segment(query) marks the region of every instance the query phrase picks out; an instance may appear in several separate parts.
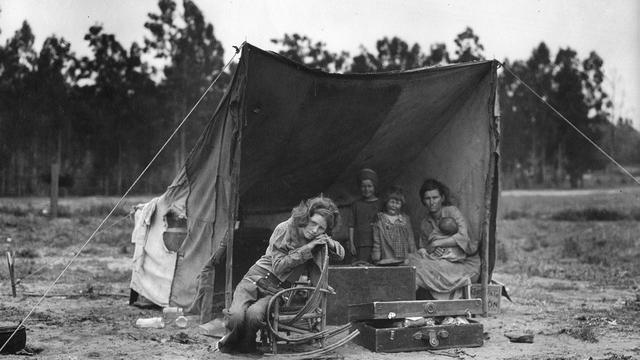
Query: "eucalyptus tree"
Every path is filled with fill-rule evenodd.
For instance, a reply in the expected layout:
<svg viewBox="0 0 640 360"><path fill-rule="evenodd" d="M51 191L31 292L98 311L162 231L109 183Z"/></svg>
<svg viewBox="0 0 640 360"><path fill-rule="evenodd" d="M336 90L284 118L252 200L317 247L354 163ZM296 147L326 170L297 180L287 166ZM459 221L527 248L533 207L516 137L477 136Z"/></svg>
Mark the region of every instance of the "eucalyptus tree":
<svg viewBox="0 0 640 360"><path fill-rule="evenodd" d="M200 9L191 0L183 0L181 12L174 0L159 0L158 5L159 13L148 13L149 20L144 24L151 36L145 39L145 52L155 58L157 63L155 66L161 78L160 88L167 116L163 121L168 130L175 128L183 119L190 108L208 87L214 78L222 71L224 64L224 48L214 34L214 26L206 21ZM203 105L192 116L194 121L190 121L187 128L181 129L179 146L175 152L174 162L177 170L183 163L188 145L194 143L198 131L209 118L211 109L221 97L222 90L231 78L225 74L221 79L216 89L208 94Z"/></svg>
<svg viewBox="0 0 640 360"><path fill-rule="evenodd" d="M37 54L33 47L35 38L30 26L25 20L22 25L6 43L2 50L2 55L0 59L0 176L2 176L1 185L2 194L23 195L34 191L37 184L37 171L33 171L28 165L33 161L35 143L32 137L32 132L34 128L33 97L31 96L32 74L36 66Z"/></svg>

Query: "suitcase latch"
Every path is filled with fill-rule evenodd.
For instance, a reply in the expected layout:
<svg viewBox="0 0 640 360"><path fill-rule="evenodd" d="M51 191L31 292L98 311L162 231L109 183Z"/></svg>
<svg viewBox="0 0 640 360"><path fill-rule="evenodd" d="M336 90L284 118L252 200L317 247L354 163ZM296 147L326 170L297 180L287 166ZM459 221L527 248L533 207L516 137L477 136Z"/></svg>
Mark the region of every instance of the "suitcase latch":
<svg viewBox="0 0 640 360"><path fill-rule="evenodd" d="M435 312L436 308L434 303L427 303L424 305L424 309L427 314L432 314Z"/></svg>
<svg viewBox="0 0 640 360"><path fill-rule="evenodd" d="M415 333L412 337L416 340L427 340L431 347L435 347L440 346L439 339L445 339L449 337L449 332L446 330L438 330L440 331L432 330L424 331Z"/></svg>
<svg viewBox="0 0 640 360"><path fill-rule="evenodd" d="M439 345L439 341L436 332L432 330L428 332L428 339L429 343L432 347L436 347Z"/></svg>

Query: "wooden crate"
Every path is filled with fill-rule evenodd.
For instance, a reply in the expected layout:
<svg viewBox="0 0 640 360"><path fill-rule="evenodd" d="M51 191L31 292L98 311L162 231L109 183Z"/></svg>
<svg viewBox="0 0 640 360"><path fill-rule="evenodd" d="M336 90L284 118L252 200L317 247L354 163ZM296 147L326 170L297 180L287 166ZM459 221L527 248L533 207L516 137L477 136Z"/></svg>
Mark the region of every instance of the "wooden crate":
<svg viewBox="0 0 640 360"><path fill-rule="evenodd" d="M488 295L487 299L488 305L488 314L492 315L499 314L500 310L502 291L503 285L491 283L492 284L488 284ZM482 295L482 284L471 284L465 288L465 292L464 296L468 299L481 299Z"/></svg>
<svg viewBox="0 0 640 360"><path fill-rule="evenodd" d="M377 301L415 300L415 268L407 266L389 267L329 266L329 285L335 289L336 295L328 296L327 307L327 325L338 325L348 323L348 305Z"/></svg>

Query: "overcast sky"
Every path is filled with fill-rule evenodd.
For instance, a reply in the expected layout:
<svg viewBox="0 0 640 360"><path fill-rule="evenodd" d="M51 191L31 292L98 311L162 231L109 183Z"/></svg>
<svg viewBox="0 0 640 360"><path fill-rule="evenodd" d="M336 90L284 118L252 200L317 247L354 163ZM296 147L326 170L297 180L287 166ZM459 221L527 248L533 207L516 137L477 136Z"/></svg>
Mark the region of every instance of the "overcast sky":
<svg viewBox="0 0 640 360"><path fill-rule="evenodd" d="M555 55L560 47L572 47L582 60L594 49L604 60L607 81L616 83L615 90L609 90L621 114L633 119L636 127L640 128L640 17L640 1L634 0L468 0L437 1L433 0L323 0L319 1L285 0L196 0L207 20L214 25L215 35L223 42L227 58L233 53L232 45L239 45L245 40L263 49L273 49L270 39L294 32L325 42L330 50L336 52L343 50L356 54L361 44L371 51L375 50L375 41L385 36L397 36L411 44L418 43L426 53L430 45L436 42L446 42L451 53L454 48L453 39L468 26L473 28L485 48L485 57L499 60L528 58L533 48L543 40ZM91 25L99 23L127 47L134 41L141 43L147 34L143 25L149 12L158 12L156 0L0 0L0 40L2 44L19 28L23 20L28 20L36 37L36 49L40 49L43 40L52 33L69 40L76 55L85 55L89 53L83 37Z"/></svg>

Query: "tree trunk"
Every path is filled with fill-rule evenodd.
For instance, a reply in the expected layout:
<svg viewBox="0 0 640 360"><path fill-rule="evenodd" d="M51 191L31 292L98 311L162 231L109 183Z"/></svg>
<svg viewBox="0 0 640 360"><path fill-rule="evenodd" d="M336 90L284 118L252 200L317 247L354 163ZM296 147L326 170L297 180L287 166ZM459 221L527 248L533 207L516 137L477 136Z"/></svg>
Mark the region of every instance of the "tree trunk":
<svg viewBox="0 0 640 360"><path fill-rule="evenodd" d="M0 196L6 196L6 174L7 172L5 167L3 167L0 176Z"/></svg>
<svg viewBox="0 0 640 360"><path fill-rule="evenodd" d="M16 154L14 151L11 155L7 172L7 191L6 195L14 195L15 193L15 172L16 166L15 168L16 159L15 161Z"/></svg>
<svg viewBox="0 0 640 360"><path fill-rule="evenodd" d="M610 125L611 133L611 156L614 158L616 158L616 126L614 123L611 127Z"/></svg>
<svg viewBox="0 0 640 360"><path fill-rule="evenodd" d="M24 164L24 156L23 152L19 152L17 155L17 169L16 173L17 177L16 181L17 191L17 196L19 197L23 196L24 188L24 182L23 184L24 178L23 174Z"/></svg>
<svg viewBox="0 0 640 360"><path fill-rule="evenodd" d="M57 218L58 214L58 190L59 180L60 164L56 159L51 165L51 178L50 201L50 216L53 218Z"/></svg>
<svg viewBox="0 0 640 360"><path fill-rule="evenodd" d="M59 178L61 163L61 158L62 136L60 132L58 132L57 147L56 155L54 155L54 159L51 165L51 179L50 202L50 216L53 218L57 218L58 214L58 207L59 185Z"/></svg>
<svg viewBox="0 0 640 360"><path fill-rule="evenodd" d="M578 188L578 178L575 173L571 173L570 176L570 186L573 190L574 189Z"/></svg>
<svg viewBox="0 0 640 360"><path fill-rule="evenodd" d="M184 127L179 130L179 135L180 139L179 144L179 148L175 156L175 174L179 173L184 163L186 156L186 145L187 137L186 128ZM182 120L181 116L186 115L186 109L184 97L180 102L179 111L174 115L175 121L175 128L180 124Z"/></svg>
<svg viewBox="0 0 640 360"><path fill-rule="evenodd" d="M117 173L117 181L116 183L117 189L116 188L117 194L122 194L123 173L123 169L122 154L121 145L122 144L118 143L118 163L117 168L118 166Z"/></svg>
<svg viewBox="0 0 640 360"><path fill-rule="evenodd" d="M26 193L27 191L27 195L40 195L44 192L46 195L46 190L43 191L42 186L38 186L39 182L38 170L42 165L45 170L48 163L48 158L44 164L40 164L39 161L39 146L38 139L34 139L32 142L31 151L28 155L30 158L26 160L30 167L26 170L30 173Z"/></svg>
<svg viewBox="0 0 640 360"><path fill-rule="evenodd" d="M540 183L545 185L546 186L549 179L547 178L546 173L547 168L546 155L546 142L543 137L540 143L539 147L540 169L541 176L540 181Z"/></svg>
<svg viewBox="0 0 640 360"><path fill-rule="evenodd" d="M556 171L557 185L563 185L566 172L565 169L564 164L565 166L565 160L564 147L562 143L558 145L556 157L557 158Z"/></svg>
<svg viewBox="0 0 640 360"><path fill-rule="evenodd" d="M544 179L543 170L541 166L540 149L538 138L535 133L532 132L531 163L532 168L534 173L533 176L534 184L538 185L543 183Z"/></svg>

